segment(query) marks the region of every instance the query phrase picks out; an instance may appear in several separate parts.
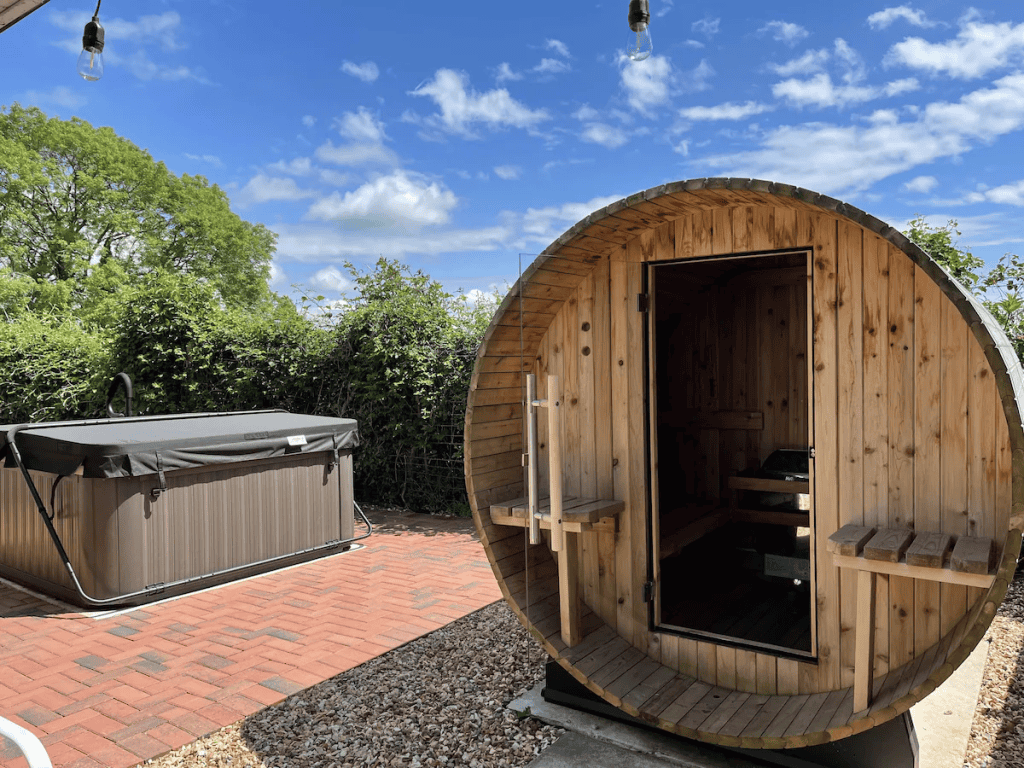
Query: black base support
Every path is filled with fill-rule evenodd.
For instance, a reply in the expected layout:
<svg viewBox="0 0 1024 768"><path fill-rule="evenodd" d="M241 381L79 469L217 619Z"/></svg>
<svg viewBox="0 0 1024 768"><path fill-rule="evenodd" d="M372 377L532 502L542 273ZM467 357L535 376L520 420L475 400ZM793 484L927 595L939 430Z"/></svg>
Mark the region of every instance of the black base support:
<svg viewBox="0 0 1024 768"><path fill-rule="evenodd" d="M785 750L752 750L715 746L722 752L745 755L756 764L792 768L918 768L918 740L909 712L867 731L838 741L816 746ZM546 681L541 693L545 701L661 733L685 743L691 741L667 733L612 706L583 686L556 662L550 660L546 667ZM702 749L710 746L701 742Z"/></svg>

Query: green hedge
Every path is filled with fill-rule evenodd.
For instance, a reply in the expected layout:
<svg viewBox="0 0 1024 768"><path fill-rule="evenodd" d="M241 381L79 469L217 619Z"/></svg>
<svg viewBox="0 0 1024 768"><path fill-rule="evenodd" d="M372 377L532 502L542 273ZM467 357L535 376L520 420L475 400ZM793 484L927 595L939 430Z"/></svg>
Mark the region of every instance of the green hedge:
<svg viewBox="0 0 1024 768"><path fill-rule="evenodd" d="M351 268L359 294L345 302L329 325L321 326L299 315L288 302L259 316L225 309L210 285L186 276L152 273L119 298L117 314L105 327L90 327L71 318L41 318L26 312L10 317L0 331L0 361L8 374L0 379L0 423L80 418L102 415L110 377L123 369L133 378L135 414L252 410L269 408L358 419L362 440L355 462L357 499L366 502L432 512L468 513L463 479L462 432L466 400L476 349L493 307L474 308L421 273L413 273L396 262L380 260L372 272L363 273Z"/></svg>

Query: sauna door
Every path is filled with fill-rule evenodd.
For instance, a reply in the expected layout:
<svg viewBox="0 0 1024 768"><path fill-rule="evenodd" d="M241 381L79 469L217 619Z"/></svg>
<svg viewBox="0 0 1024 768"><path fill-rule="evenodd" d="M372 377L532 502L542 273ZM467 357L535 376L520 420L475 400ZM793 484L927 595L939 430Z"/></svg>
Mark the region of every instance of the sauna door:
<svg viewBox="0 0 1024 768"><path fill-rule="evenodd" d="M809 389L808 253L803 251L648 264L648 364L652 507L651 532L654 625L663 630L803 656L813 656L812 449Z"/></svg>

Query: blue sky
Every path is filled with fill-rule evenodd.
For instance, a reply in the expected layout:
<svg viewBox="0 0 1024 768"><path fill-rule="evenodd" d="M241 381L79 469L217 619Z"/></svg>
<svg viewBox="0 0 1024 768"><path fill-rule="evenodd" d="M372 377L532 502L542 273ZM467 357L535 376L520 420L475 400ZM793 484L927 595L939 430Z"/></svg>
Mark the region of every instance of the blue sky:
<svg viewBox="0 0 1024 768"><path fill-rule="evenodd" d="M959 219L963 245L992 264L1005 252L1021 253L1024 236L1024 11L1019 1L970 6L954 2L840 4L728 2L707 5L651 0L653 57L638 64L626 59L628 1L421 2L372 3L239 0L105 0L100 15L107 39L103 80L88 84L74 73L83 26L96 6L89 0L53 0L0 37L1 102L38 106L47 113L110 126L178 173L201 174L227 191L236 212L279 233L273 286L293 296L295 283L332 297L346 287L345 260L367 268L382 254L423 270L454 290L502 290L547 245L586 214L616 199L665 182L707 176L756 177L795 184L845 200L900 228L917 213L938 224Z"/></svg>

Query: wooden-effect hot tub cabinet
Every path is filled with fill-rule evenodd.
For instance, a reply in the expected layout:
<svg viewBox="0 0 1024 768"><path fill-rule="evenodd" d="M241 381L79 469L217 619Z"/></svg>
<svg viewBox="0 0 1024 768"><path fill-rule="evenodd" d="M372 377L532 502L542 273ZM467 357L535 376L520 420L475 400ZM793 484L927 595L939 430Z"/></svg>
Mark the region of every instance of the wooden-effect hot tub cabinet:
<svg viewBox="0 0 1024 768"><path fill-rule="evenodd" d="M354 537L352 449L360 442L355 420L270 412L144 417L33 425L16 435L24 461L87 596L116 603L141 603L247 576L339 551ZM75 589L18 468L0 468L0 575L81 606L91 604ZM145 592L123 602L119 596ZM0 444L9 428L0 426Z"/></svg>
<svg viewBox="0 0 1024 768"><path fill-rule="evenodd" d="M989 314L919 248L885 223L834 199L783 184L745 179L701 179L656 187L587 216L542 253L503 300L480 347L466 413L465 466L468 493L482 541L507 602L548 653L590 690L624 711L680 735L726 745L783 749L840 739L898 716L948 677L982 638L1015 570L1024 522L1024 432L1021 425L1022 370L1007 339ZM549 422L560 425L562 510L543 517L539 544L528 540L527 412L543 404L537 431L539 496L548 496ZM768 476L761 466L779 448L807 459L806 474ZM531 408L525 396L528 375L536 376L537 396ZM548 379L560 387L560 397L548 397Z"/></svg>

